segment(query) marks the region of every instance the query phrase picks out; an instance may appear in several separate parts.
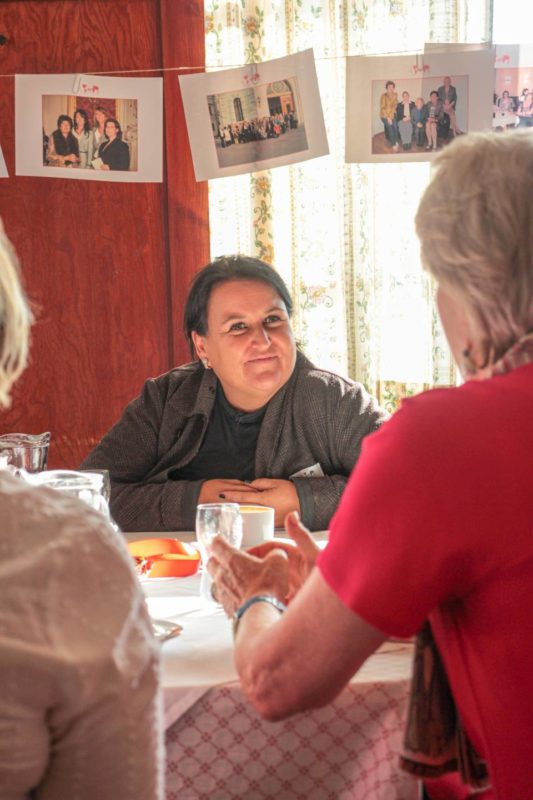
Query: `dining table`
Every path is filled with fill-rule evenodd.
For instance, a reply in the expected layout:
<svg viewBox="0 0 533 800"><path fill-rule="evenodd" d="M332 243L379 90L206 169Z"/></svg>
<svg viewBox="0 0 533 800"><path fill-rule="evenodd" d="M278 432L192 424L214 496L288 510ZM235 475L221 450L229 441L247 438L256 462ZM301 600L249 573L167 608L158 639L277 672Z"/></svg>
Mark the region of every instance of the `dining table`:
<svg viewBox="0 0 533 800"><path fill-rule="evenodd" d="M334 701L323 707L301 713L276 723L262 719L243 694L233 660L232 627L222 608L201 591L202 571L192 576L177 578L140 578L151 618L180 625L181 631L161 644L161 661L166 748L166 800L334 800L415 800L421 796L419 782L398 768L409 693L413 644L409 642L386 642L371 656ZM192 542L194 534L154 534ZM126 534L129 540L149 538L152 534ZM320 647L320 634L317 630L317 647ZM324 543L324 533L316 535Z"/></svg>

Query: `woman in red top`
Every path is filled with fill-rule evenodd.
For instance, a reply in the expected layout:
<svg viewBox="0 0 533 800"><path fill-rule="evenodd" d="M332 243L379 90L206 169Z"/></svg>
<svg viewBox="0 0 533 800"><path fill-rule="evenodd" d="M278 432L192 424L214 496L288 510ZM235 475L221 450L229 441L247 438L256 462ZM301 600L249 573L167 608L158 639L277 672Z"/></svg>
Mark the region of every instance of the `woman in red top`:
<svg viewBox="0 0 533 800"><path fill-rule="evenodd" d="M533 439L533 137L525 131L501 134L471 134L453 143L436 159L434 176L421 201L416 221L424 265L438 282L438 308L451 350L466 380L459 388L433 390L408 400L389 422L367 439L332 523L330 542L320 557L293 515L286 526L300 547L250 555L239 553L217 538L209 566L219 599L236 620L235 657L244 690L263 717L277 719L331 701L371 653L389 636L412 636L429 620L464 730L488 769L489 787L479 797L506 800L530 797L533 756L533 645L531 611L533 604L533 474L531 467ZM446 798L465 797L465 790L448 790ZM282 605L296 594L284 614Z"/></svg>

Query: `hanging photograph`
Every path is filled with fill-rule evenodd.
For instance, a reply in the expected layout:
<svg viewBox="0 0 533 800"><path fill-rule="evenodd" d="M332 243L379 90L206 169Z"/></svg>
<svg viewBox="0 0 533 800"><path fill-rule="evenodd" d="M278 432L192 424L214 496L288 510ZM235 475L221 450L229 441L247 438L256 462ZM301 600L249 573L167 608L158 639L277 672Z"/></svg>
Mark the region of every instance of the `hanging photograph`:
<svg viewBox="0 0 533 800"><path fill-rule="evenodd" d="M494 80L493 111L492 125L495 130L504 130L518 128L533 128L533 45L496 45Z"/></svg>
<svg viewBox="0 0 533 800"><path fill-rule="evenodd" d="M16 75L16 174L81 179L132 182L162 182L162 78L104 78L100 76L73 75Z"/></svg>
<svg viewBox="0 0 533 800"><path fill-rule="evenodd" d="M430 51L424 53L397 57L351 57L347 59L346 103L346 162L417 161L426 160L456 137L491 127L491 110L493 63L494 56L491 47L451 53Z"/></svg>
<svg viewBox="0 0 533 800"><path fill-rule="evenodd" d="M295 55L245 67L209 73L180 76L179 80L185 109L189 138L197 180L240 174L290 164L329 154L312 50L308 50Z"/></svg>

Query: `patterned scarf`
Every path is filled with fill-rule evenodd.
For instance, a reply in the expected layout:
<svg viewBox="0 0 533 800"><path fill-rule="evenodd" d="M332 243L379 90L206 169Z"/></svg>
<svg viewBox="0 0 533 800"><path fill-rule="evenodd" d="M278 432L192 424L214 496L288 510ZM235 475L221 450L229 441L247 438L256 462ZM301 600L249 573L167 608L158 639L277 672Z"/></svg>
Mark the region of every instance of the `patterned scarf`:
<svg viewBox="0 0 533 800"><path fill-rule="evenodd" d="M490 786L487 764L476 751L464 731L450 688L443 664L434 640L430 625L426 622L417 637L413 666L413 675L403 750L400 760L400 768L420 778L436 778L446 773L458 771L463 782L475 790L484 790ZM529 333L516 342L498 361L481 370L473 378L480 380L507 373L518 367L533 363L533 333Z"/></svg>

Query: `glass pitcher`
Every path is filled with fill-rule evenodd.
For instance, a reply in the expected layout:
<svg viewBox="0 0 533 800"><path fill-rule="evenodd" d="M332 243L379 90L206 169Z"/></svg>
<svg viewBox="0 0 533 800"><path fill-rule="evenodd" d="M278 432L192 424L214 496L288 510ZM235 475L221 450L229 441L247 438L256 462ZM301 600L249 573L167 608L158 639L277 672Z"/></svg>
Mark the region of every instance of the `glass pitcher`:
<svg viewBox="0 0 533 800"><path fill-rule="evenodd" d="M37 474L29 474L21 471L19 475L22 479L34 486L45 486L74 496L87 503L93 508L103 514L107 520L111 521L108 502L109 496L109 479L106 471L85 472L69 470L52 470L41 472Z"/></svg>
<svg viewBox="0 0 533 800"><path fill-rule="evenodd" d="M0 466L11 466L22 469L29 473L37 473L45 470L47 465L49 445L51 435L49 431L41 434L12 433L0 435Z"/></svg>

